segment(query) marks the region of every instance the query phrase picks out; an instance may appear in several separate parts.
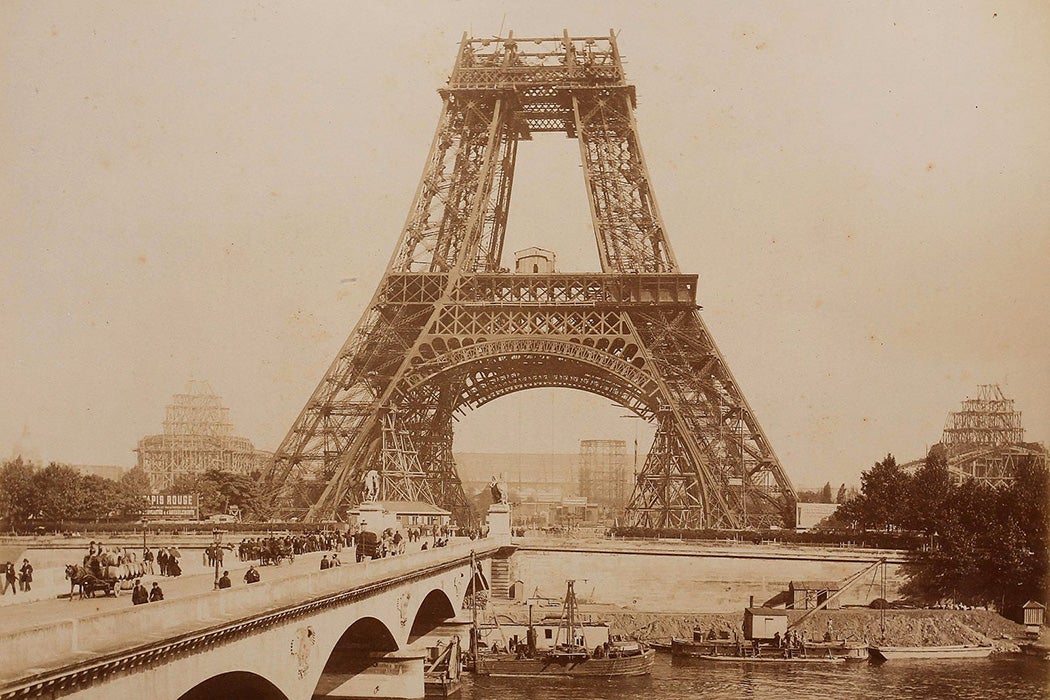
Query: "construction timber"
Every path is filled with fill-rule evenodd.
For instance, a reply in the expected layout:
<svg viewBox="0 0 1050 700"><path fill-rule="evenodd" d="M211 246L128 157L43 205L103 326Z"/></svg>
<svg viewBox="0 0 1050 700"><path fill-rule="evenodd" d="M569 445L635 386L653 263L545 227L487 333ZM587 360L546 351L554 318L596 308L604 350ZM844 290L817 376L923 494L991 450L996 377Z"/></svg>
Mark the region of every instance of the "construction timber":
<svg viewBox="0 0 1050 700"><path fill-rule="evenodd" d="M267 479L274 514L317 520L341 517L364 497L363 477L372 469L380 474L380 501L395 493L426 494L462 522L470 515L452 453L454 415L511 393L539 387L571 388L605 396L657 425L656 437L627 506L627 523L654 529L791 525L796 498L792 485L699 314L696 275L680 272L651 187L635 118L635 87L626 81L615 36L552 37L463 38L448 84L440 90L441 108L438 124L399 242L369 306L276 451ZM600 272L525 274L508 272L502 257L518 145L544 133L562 134L578 142L600 266Z"/></svg>
<svg viewBox="0 0 1050 700"><path fill-rule="evenodd" d="M1014 401L1006 397L997 384L979 385L976 397L962 400L960 410L950 412L947 416L940 445L945 450L949 471L957 482L973 479L995 485L1013 480L1016 466L1020 459L1034 459L1045 465L1047 461L1047 451L1043 444L1024 442L1025 431L1021 412L1014 409Z"/></svg>
<svg viewBox="0 0 1050 700"><path fill-rule="evenodd" d="M162 434L146 436L139 441L137 449L138 465L144 469L153 491L158 492L173 488L181 478L196 476L208 470L228 471L247 475L260 470L270 456L256 450L250 439L234 436L228 408L223 405L221 397L215 394L207 382L192 379L187 384L185 392L174 394L172 403L167 406Z"/></svg>

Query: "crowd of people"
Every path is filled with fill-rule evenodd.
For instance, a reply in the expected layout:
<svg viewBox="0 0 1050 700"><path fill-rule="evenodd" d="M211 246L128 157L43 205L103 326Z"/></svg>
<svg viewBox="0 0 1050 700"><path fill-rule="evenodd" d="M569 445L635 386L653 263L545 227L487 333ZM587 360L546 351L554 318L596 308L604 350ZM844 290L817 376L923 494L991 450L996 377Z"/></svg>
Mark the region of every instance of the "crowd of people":
<svg viewBox="0 0 1050 700"><path fill-rule="evenodd" d="M488 536L487 528L458 531L449 525L414 525L404 529L390 528L375 533L365 526L357 526L344 532L332 531L274 534L263 537L246 537L236 544L215 544L205 547L202 555L203 565L221 570L224 562L224 550L231 550L243 562L251 562L243 577L246 584L258 583L261 578L257 567L279 563L284 558L294 561L294 556L324 551L319 564L321 571L343 566L339 552L348 547L357 561L382 558L404 554L408 548L417 551L446 546L452 536L458 533L474 539ZM132 603L136 605L164 600L163 590L155 580L148 590L142 576L180 577L183 573L182 554L176 546L142 547L141 551L133 547L117 545L108 546L101 541L91 540L83 557L82 566L67 565L67 577L76 584L97 579L116 590L131 588ZM28 559L24 559L20 569L11 561L0 563L0 595L31 591L33 568ZM216 579L217 589L233 587L228 570L223 570L221 577Z"/></svg>

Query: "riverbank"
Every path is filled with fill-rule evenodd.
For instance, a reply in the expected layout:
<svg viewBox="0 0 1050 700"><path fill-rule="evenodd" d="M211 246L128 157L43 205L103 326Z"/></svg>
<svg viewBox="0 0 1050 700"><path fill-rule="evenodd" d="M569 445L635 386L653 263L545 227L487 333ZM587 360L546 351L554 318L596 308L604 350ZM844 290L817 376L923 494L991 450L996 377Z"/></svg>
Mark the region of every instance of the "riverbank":
<svg viewBox="0 0 1050 700"><path fill-rule="evenodd" d="M883 611L859 608L850 608L832 611L819 611L809 616L798 629L806 631L810 639L822 639L830 619L835 637L905 646L928 646L974 644L991 644L999 652L1017 652L1024 633L1024 627L989 610L889 610ZM738 613L698 613L694 614L622 611L611 605L581 605L580 614L595 621L608 623L612 632L629 635L645 640L666 642L672 637L692 638L694 627L732 638L734 629L742 639L742 610ZM493 604L492 610L501 616L501 621L508 618L523 624L528 622L528 607L501 601ZM533 614L559 616L560 609L548 608L541 613L534 609ZM798 620L806 611L788 611L791 622Z"/></svg>

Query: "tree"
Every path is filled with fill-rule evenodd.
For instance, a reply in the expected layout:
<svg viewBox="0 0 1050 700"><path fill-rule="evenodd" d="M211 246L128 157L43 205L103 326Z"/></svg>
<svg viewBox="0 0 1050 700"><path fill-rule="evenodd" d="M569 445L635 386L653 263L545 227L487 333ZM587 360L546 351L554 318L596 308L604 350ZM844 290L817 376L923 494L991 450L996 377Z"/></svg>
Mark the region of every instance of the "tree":
<svg viewBox="0 0 1050 700"><path fill-rule="evenodd" d="M52 462L44 469L37 472L33 475L32 485L37 508L36 514L41 520L54 522L71 519L81 503L80 487L81 483L81 475L70 466Z"/></svg>
<svg viewBox="0 0 1050 700"><path fill-rule="evenodd" d="M888 454L885 459L874 464L872 468L861 473L861 493L840 507L836 513L840 520L855 522L862 528L881 529L904 526L907 514L908 498L911 478L896 462L892 454Z"/></svg>
<svg viewBox="0 0 1050 700"><path fill-rule="evenodd" d="M832 488L830 482L826 482L821 492L821 503L832 503Z"/></svg>
<svg viewBox="0 0 1050 700"><path fill-rule="evenodd" d="M992 604L1002 610L1020 605L1030 598L1042 598L1048 582L1048 561L1050 545L1050 473L1044 463L1027 457L1017 464L1013 482L998 489L976 480L969 480L958 485L948 484L944 494L935 494L926 526L936 533L931 546L910 554L903 570L908 580L901 592L930 603L947 598L967 604ZM912 506L917 507L922 504L917 495Z"/></svg>
<svg viewBox="0 0 1050 700"><path fill-rule="evenodd" d="M151 492L149 478L141 466L137 465L122 475L119 481L119 489L121 501L120 509L128 519L135 519L140 518L148 505L147 499Z"/></svg>
<svg viewBox="0 0 1050 700"><path fill-rule="evenodd" d="M842 504L846 502L847 498L847 491L845 483L842 483L839 488L835 498L835 503Z"/></svg>
<svg viewBox="0 0 1050 700"><path fill-rule="evenodd" d="M20 455L18 458L5 462L0 470L0 523L9 528L18 528L23 527L36 510L33 486L33 476L35 468L32 463L24 462Z"/></svg>
<svg viewBox="0 0 1050 700"><path fill-rule="evenodd" d="M908 506L904 524L911 529L920 531L930 537L937 532L939 525L948 519L953 482L949 472L946 448L941 445L936 445L929 452L922 467L913 476L908 494Z"/></svg>
<svg viewBox="0 0 1050 700"><path fill-rule="evenodd" d="M260 486L258 480L253 480L250 476L233 472L217 470L207 470L200 478L198 482L200 498L201 517L207 517L213 514L227 513L229 506L236 506L247 516L259 511Z"/></svg>
<svg viewBox="0 0 1050 700"><path fill-rule="evenodd" d="M113 480L94 475L85 475L80 477L76 490L76 499L70 506L69 513L62 519L89 520L93 521L106 520L116 514L120 507L121 503L120 495L117 483Z"/></svg>
<svg viewBox="0 0 1050 700"><path fill-rule="evenodd" d="M821 492L817 490L812 490L801 489L796 492L798 501L804 503L816 503L821 502Z"/></svg>

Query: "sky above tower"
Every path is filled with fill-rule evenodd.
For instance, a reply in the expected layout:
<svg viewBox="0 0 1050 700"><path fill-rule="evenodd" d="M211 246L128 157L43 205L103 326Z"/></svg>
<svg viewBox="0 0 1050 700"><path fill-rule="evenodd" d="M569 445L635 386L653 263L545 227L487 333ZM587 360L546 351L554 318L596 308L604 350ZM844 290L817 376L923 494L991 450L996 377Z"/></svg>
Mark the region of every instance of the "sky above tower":
<svg viewBox="0 0 1050 700"><path fill-rule="evenodd" d="M703 316L791 479L803 485L857 480L860 471L889 452L911 460L939 439L946 414L981 384L998 383L1023 413L1029 440L1050 439L1050 275L1050 7L1043 3L641 2L133 3L73 2L0 3L0 456L31 435L35 452L50 460L131 465L138 438L159 432L166 402L191 379L206 380L225 401L237 430L263 449L275 449L363 311L398 239L437 123L440 98L461 34L539 36L616 33L629 80L638 88L637 121L653 187L681 269L698 275ZM554 251L562 271L598 269L576 142L554 134L520 144L505 251L536 245ZM646 439L652 432L604 399L567 391L537 390L505 397L461 418L456 449L473 452L576 452L580 439Z"/></svg>

